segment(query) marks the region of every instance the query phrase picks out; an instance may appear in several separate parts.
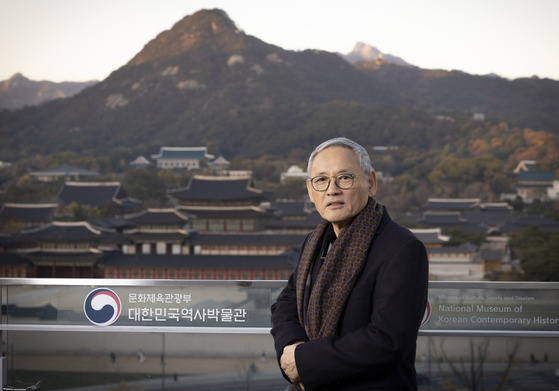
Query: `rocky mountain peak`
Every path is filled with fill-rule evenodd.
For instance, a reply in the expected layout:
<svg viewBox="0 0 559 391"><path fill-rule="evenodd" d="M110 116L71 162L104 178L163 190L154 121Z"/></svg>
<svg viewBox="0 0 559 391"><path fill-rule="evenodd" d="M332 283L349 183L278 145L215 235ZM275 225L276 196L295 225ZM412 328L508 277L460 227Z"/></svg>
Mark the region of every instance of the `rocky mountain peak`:
<svg viewBox="0 0 559 391"><path fill-rule="evenodd" d="M353 64L359 61L382 61L399 65L410 66L407 62L400 58L389 54L385 54L375 47L368 44L361 42L357 42L352 51L352 52L342 56L345 60Z"/></svg>
<svg viewBox="0 0 559 391"><path fill-rule="evenodd" d="M182 55L192 50L203 48L207 50L216 50L230 52L244 48L244 33L238 30L234 23L223 10L217 9L201 10L180 20L169 30L163 32L149 42L127 65L136 65L148 62L163 60Z"/></svg>

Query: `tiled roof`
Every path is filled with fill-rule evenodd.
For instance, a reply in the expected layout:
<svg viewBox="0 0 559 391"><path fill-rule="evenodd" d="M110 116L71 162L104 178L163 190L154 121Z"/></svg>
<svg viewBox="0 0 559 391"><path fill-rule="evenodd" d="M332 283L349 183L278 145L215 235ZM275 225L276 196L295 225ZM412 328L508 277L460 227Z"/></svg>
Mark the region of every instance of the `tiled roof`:
<svg viewBox="0 0 559 391"><path fill-rule="evenodd" d="M103 257L103 253L101 251L89 250L91 251L73 252L68 252L44 251L28 252L23 255L35 264L40 264L44 262L49 262L46 264L51 264L54 262L64 263L66 261L70 261L77 266L78 264L91 266L95 265L97 261Z"/></svg>
<svg viewBox="0 0 559 391"><path fill-rule="evenodd" d="M125 232L124 235L128 238L135 242L144 242L149 240L156 241L182 242L189 237L189 233L183 230L170 231L158 230L150 230L148 231L141 231Z"/></svg>
<svg viewBox="0 0 559 391"><path fill-rule="evenodd" d="M153 160L154 159L204 159L207 157L207 147L161 147L160 153L156 155L152 155Z"/></svg>
<svg viewBox="0 0 559 391"><path fill-rule="evenodd" d="M30 176L96 176L100 174L94 172L67 164L63 164L57 166L41 170L30 172Z"/></svg>
<svg viewBox="0 0 559 391"><path fill-rule="evenodd" d="M254 206L181 206L178 209L182 212L194 216L198 219L213 218L218 218L223 219L227 218L232 219L236 218L241 219L246 219L263 217L272 215L271 213Z"/></svg>
<svg viewBox="0 0 559 391"><path fill-rule="evenodd" d="M513 210L512 206L506 202L501 202L497 203L483 203L479 205L479 206L482 211L503 212L509 212Z"/></svg>
<svg viewBox="0 0 559 391"><path fill-rule="evenodd" d="M62 188L57 198L62 201L65 205L69 205L73 202L83 205L101 207L108 201L112 202L113 199L126 198L119 182L66 182Z"/></svg>
<svg viewBox="0 0 559 391"><path fill-rule="evenodd" d="M193 217L174 209L169 208L163 209L150 209L145 210L138 213L124 216L126 220L134 224L160 224L165 225L174 224L178 225L183 224Z"/></svg>
<svg viewBox="0 0 559 391"><path fill-rule="evenodd" d="M437 254L465 254L463 253L469 254L473 253L477 251L478 247L470 243L466 243L459 246L447 246L439 248L427 248L428 253Z"/></svg>
<svg viewBox="0 0 559 391"><path fill-rule="evenodd" d="M85 222L53 222L46 226L32 229L22 232L24 235L36 240L43 241L81 241L95 239L100 239L101 231L94 228L89 224Z"/></svg>
<svg viewBox="0 0 559 391"><path fill-rule="evenodd" d="M559 221L552 218L542 216L538 215L526 215L524 216L518 216L514 221L515 224L519 225L524 227L535 226L542 228L548 227L552 227L559 230Z"/></svg>
<svg viewBox="0 0 559 391"><path fill-rule="evenodd" d="M170 191L169 194L184 200L195 201L250 201L258 202L263 199L263 192L253 187L251 177L224 177L202 176L194 176L187 188Z"/></svg>
<svg viewBox="0 0 559 391"><path fill-rule="evenodd" d="M490 228L487 224L483 223L469 222L460 226L461 230L466 232L470 232L482 234L486 234L489 232L489 228Z"/></svg>
<svg viewBox="0 0 559 391"><path fill-rule="evenodd" d="M27 266L29 265L29 261L27 259L20 255L16 253L6 252L1 252L0 255L0 266Z"/></svg>
<svg viewBox="0 0 559 391"><path fill-rule="evenodd" d="M460 212L425 212L423 217L422 222L431 225L458 225L466 222L466 220L462 218Z"/></svg>
<svg viewBox="0 0 559 391"><path fill-rule="evenodd" d="M555 171L520 171L518 174L518 181L523 182L529 182L533 181L540 182L552 182L555 178Z"/></svg>
<svg viewBox="0 0 559 391"><path fill-rule="evenodd" d="M478 205L482 201L478 198L466 199L444 198L428 198L427 209L434 210L463 210L470 209Z"/></svg>
<svg viewBox="0 0 559 391"><path fill-rule="evenodd" d="M133 242L127 237L127 236L122 233L118 232L106 231L101 231L101 238L100 245L118 245L129 244Z"/></svg>
<svg viewBox="0 0 559 391"><path fill-rule="evenodd" d="M9 220L21 222L47 222L51 220L58 206L56 203L42 204L27 204L5 203L0 211L0 220L5 221L9 221Z"/></svg>
<svg viewBox="0 0 559 391"><path fill-rule="evenodd" d="M431 228L429 229L411 229L412 233L420 240L425 244L438 244L448 242L449 237L441 234L441 228Z"/></svg>
<svg viewBox="0 0 559 391"><path fill-rule="evenodd" d="M315 208L313 203L309 201L275 201L270 203L271 208L278 209L281 213L281 217L304 216L310 213L316 212L316 208Z"/></svg>
<svg viewBox="0 0 559 391"><path fill-rule="evenodd" d="M506 212L499 210L500 211L492 210L477 210L473 211L465 211L460 214L470 223L480 223L485 224L489 226L496 226L507 222L511 222L514 218L512 211Z"/></svg>
<svg viewBox="0 0 559 391"><path fill-rule="evenodd" d="M264 221L264 229L274 230L276 232L283 230L297 229L298 230L305 230L308 232L312 231L320 222L321 220L320 216L317 217L313 215L308 217L310 218L303 220L291 220L271 219Z"/></svg>

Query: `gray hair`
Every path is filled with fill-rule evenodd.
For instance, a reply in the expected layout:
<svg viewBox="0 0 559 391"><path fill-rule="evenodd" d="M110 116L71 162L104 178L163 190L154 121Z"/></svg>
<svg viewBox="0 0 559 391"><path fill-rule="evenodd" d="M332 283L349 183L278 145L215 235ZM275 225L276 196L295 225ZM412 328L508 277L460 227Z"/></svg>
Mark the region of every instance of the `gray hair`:
<svg viewBox="0 0 559 391"><path fill-rule="evenodd" d="M326 141L317 146L310 156L308 161L307 172L310 174L313 162L316 156L322 151L330 147L337 146L347 148L353 151L358 159L360 166L367 175L374 171L369 155L365 149L359 144L351 140L344 137L338 137Z"/></svg>

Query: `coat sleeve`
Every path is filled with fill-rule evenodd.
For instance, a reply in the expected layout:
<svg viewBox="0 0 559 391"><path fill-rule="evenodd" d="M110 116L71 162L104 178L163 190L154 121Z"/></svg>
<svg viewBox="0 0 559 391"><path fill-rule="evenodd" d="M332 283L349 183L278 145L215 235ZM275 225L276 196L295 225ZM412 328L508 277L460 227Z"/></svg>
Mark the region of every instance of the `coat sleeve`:
<svg viewBox="0 0 559 391"><path fill-rule="evenodd" d="M389 371L397 371L404 361L413 364L418 330L424 313L427 295L428 277L428 264L426 251L422 242L410 234L405 240L390 244L383 243L380 249L371 250L368 262L374 262L380 265L372 268L366 268L358 281L359 287L369 286L373 288L365 291L370 297L360 299L358 289L354 289L349 303L345 310L343 322L350 322L349 317L359 318L359 312L369 314L365 321L357 320L359 326L344 335L313 340L298 346L295 351L295 359L300 378L307 391L317 390L329 385L362 379L372 379ZM359 308L362 303L371 308Z"/></svg>
<svg viewBox="0 0 559 391"><path fill-rule="evenodd" d="M284 347L296 341L307 341L309 340L304 329L300 324L297 311L296 292L295 283L297 272L296 270L290 277L287 284L278 297L277 301L272 305L271 310L272 327L271 332L274 339L274 344L278 361L279 363ZM287 375L283 374L287 378Z"/></svg>

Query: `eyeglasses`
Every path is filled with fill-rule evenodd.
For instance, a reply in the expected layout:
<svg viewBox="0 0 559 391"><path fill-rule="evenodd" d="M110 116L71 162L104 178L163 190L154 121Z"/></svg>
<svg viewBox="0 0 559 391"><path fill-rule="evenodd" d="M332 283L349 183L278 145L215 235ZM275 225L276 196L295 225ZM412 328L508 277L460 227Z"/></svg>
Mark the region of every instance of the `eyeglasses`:
<svg viewBox="0 0 559 391"><path fill-rule="evenodd" d="M334 178L334 182L339 189L345 190L349 189L353 186L354 182L355 175L353 174L342 173L334 176L315 176L309 180L313 189L320 192L327 190L330 185L332 177Z"/></svg>

